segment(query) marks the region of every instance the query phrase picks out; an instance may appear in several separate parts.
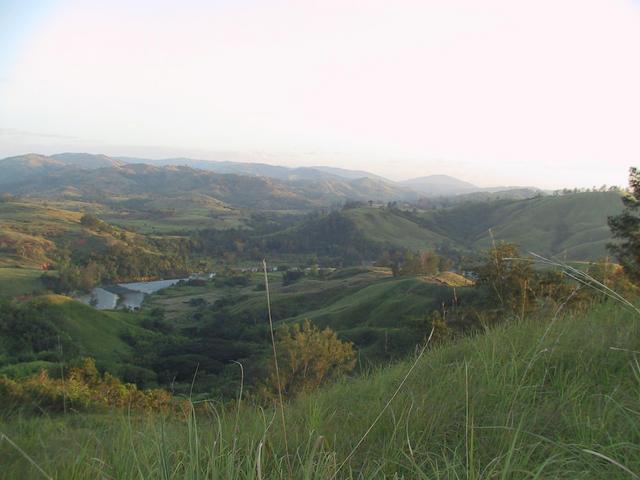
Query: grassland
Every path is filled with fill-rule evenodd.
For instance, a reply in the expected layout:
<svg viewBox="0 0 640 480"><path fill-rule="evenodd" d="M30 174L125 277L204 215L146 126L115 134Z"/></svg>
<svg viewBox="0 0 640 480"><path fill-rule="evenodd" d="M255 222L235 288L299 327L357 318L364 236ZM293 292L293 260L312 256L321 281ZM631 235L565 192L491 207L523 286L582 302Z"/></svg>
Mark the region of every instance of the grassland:
<svg viewBox="0 0 640 480"><path fill-rule="evenodd" d="M618 214L622 208L619 192L592 192L555 196L546 196L523 200L501 200L486 202L469 203L446 209L425 213L425 227L433 230L470 249L487 249L493 240L502 240L518 244L524 251L533 251L547 255L555 255L572 260L593 260L606 255L606 244L612 239L607 224L608 216Z"/></svg>
<svg viewBox="0 0 640 480"><path fill-rule="evenodd" d="M60 326L73 340L78 347L80 355L94 357L99 363L112 365L120 363L131 353L131 347L120 339L121 333L127 329L139 329L138 324L141 316L121 311L99 311L62 295L48 295L42 298L51 303L52 313L55 313L57 309L61 315L52 317L58 319L62 322Z"/></svg>
<svg viewBox="0 0 640 480"><path fill-rule="evenodd" d="M635 478L640 470L640 416L636 408L640 387L636 353L640 348L638 316L606 304L585 314L563 316L552 310L540 317L496 327L483 335L432 348L417 362L406 383L401 384L414 359L374 371L358 379L347 379L334 386L286 405L284 412L292 475L287 472L287 456L277 411L259 409L244 400L235 405L202 407L202 413L183 418L118 414L82 415L30 418L16 416L3 420L0 429L6 437L0 443L4 479L38 478L43 472L50 477L70 479L93 478L223 478L227 479L334 478L489 478L516 479Z"/></svg>
<svg viewBox="0 0 640 480"><path fill-rule="evenodd" d="M524 250L530 250L548 256L557 256L570 260L595 260L606 255L606 244L612 240L607 224L608 216L618 214L622 208L619 192L590 192L553 196L544 196L522 200L492 200L463 203L452 207L412 212L402 212L385 208L364 207L345 210L341 213L353 222L366 239L373 242L417 250L433 249L446 244L462 251L470 252L488 249L494 239L518 244Z"/></svg>
<svg viewBox="0 0 640 480"><path fill-rule="evenodd" d="M52 322L59 334L64 336L66 341L73 346L75 358L93 357L101 368L117 374L123 366L132 364L134 350L122 339L123 333L138 334L150 333L139 325L147 316L143 313L132 313L124 311L100 311L65 296L48 294L39 296L29 302L33 305L41 305L46 312L46 319ZM23 364L24 359L17 357L9 362L8 368L17 368L28 371L30 367ZM10 352L0 352L4 364L11 358ZM58 361L57 354L54 360Z"/></svg>
<svg viewBox="0 0 640 480"><path fill-rule="evenodd" d="M446 240L445 236L431 231L387 209L377 208L359 208L344 211L344 215L355 223L359 230L370 240L380 243L396 245L414 250L422 250L430 247L432 248Z"/></svg>
<svg viewBox="0 0 640 480"><path fill-rule="evenodd" d="M40 269L0 267L0 299L13 298L20 295L35 295L45 292L45 287L39 279L44 272Z"/></svg>

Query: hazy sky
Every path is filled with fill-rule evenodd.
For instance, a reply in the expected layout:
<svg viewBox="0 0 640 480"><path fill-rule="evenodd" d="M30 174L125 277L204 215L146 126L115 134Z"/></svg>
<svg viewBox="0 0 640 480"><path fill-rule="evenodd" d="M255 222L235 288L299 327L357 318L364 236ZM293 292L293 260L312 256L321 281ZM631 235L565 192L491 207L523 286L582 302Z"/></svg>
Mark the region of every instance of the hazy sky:
<svg viewBox="0 0 640 480"><path fill-rule="evenodd" d="M481 185L514 184L548 187L625 184L628 166L640 164L640 0L396 0L376 1L323 0L97 1L62 1L0 0L0 156L29 152L88 151L98 153L159 157L182 155L221 159L221 152L238 152L239 158L291 165L321 164L366 169L396 179L439 173L450 174Z"/></svg>

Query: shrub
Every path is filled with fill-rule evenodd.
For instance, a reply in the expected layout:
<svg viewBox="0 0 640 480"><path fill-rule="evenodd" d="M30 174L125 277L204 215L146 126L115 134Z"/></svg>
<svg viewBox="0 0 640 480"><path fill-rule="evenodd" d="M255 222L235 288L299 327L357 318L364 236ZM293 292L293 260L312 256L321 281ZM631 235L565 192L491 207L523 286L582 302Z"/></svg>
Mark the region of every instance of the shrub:
<svg viewBox="0 0 640 480"><path fill-rule="evenodd" d="M356 354L352 343L341 341L333 330L327 328L321 331L307 319L302 325L296 324L290 327L285 326L280 329L276 346L278 358L280 380L283 394L288 397L294 397L299 394L315 390L322 385L350 372L355 368L356 360ZM263 392L266 398L274 397L278 392L278 385L275 362L271 361L269 372Z"/></svg>
<svg viewBox="0 0 640 480"><path fill-rule="evenodd" d="M128 408L144 411L167 411L172 403L172 396L166 390L140 390L133 384L125 383L108 373L100 374L96 368L94 359L86 358L81 366L70 369L66 378L52 379L44 369L38 374L22 380L12 380L5 376L0 377L0 409L7 410L26 406L34 407L39 411L60 412L66 409L79 410L97 410L109 408Z"/></svg>
<svg viewBox="0 0 640 480"><path fill-rule="evenodd" d="M285 286L292 284L304 277L304 272L300 271L287 271L283 274L282 279L282 284Z"/></svg>

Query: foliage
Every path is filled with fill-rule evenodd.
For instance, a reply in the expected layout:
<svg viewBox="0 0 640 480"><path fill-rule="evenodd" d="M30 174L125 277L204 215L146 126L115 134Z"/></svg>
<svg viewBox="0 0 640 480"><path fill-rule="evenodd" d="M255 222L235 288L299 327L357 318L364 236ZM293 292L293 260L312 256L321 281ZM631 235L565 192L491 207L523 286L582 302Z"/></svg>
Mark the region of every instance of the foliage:
<svg viewBox="0 0 640 480"><path fill-rule="evenodd" d="M289 225L290 219L279 225L270 225L261 229L247 230L204 230L195 234L193 242L198 253L209 255L227 256L230 260L240 258L259 260L265 256L284 255L315 255L321 263L352 265L365 260L376 258L383 251L383 245L368 238L353 220L342 212L332 212L326 214L316 213L308 215L293 226Z"/></svg>
<svg viewBox="0 0 640 480"><path fill-rule="evenodd" d="M632 167L629 172L629 194L621 198L625 209L618 215L609 217L608 222L613 238L620 242L608 246L628 274L636 281L640 280L640 172L637 168Z"/></svg>
<svg viewBox="0 0 640 480"><path fill-rule="evenodd" d="M97 370L93 359L86 358L79 367L71 367L63 378L54 379L44 370L37 375L21 380L12 380L6 377L0 377L0 408L5 411L26 406L42 411L59 412L70 410L95 410L114 407L146 411L167 411L171 405L171 395L163 390L139 390L135 385L123 383L109 373L101 374Z"/></svg>
<svg viewBox="0 0 640 480"><path fill-rule="evenodd" d="M291 285L305 276L303 271L293 270L288 270L283 273L282 278L282 283L284 286Z"/></svg>
<svg viewBox="0 0 640 480"><path fill-rule="evenodd" d="M72 340L66 332L60 330L56 322L60 313L50 310L44 302L32 302L22 305L6 301L0 303L0 353L5 353L10 358L25 362L39 359L60 360L62 354L67 358L72 358L77 352L77 348ZM0 365L3 363L0 356Z"/></svg>
<svg viewBox="0 0 640 480"><path fill-rule="evenodd" d="M485 285L489 287L489 301L493 304L510 311L523 314L531 310L534 306L532 300L532 286L534 282L534 278L531 261L522 257L516 245L503 242L499 242L489 251L483 264L476 269L477 285Z"/></svg>
<svg viewBox="0 0 640 480"><path fill-rule="evenodd" d="M103 221L99 219L93 214L88 213L83 215L80 219L80 224L85 227L92 230L96 231L115 232L116 230Z"/></svg>
<svg viewBox="0 0 640 480"><path fill-rule="evenodd" d="M352 371L355 367L355 351L351 343L341 341L333 330L327 328L320 330L307 319L302 325L282 326L279 331L276 346L278 354L278 361L280 385L285 396L291 398L303 393L308 393L333 380ZM264 387L264 393L267 397L276 395L278 391L278 373L272 360Z"/></svg>
<svg viewBox="0 0 640 480"><path fill-rule="evenodd" d="M381 257L377 260L377 265L390 268L394 276L405 275L434 275L442 271L446 271L452 266L452 262L433 251L425 250L415 252L408 249L390 249L385 251Z"/></svg>

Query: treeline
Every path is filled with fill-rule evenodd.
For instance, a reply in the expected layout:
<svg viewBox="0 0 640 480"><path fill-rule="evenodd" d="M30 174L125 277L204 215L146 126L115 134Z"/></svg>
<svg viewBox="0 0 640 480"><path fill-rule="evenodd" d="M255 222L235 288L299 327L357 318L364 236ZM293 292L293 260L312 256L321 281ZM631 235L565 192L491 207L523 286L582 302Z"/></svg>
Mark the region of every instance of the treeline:
<svg viewBox="0 0 640 480"><path fill-rule="evenodd" d="M200 254L222 257L230 261L243 258L257 260L270 255L286 254L315 255L322 264L354 265L363 261L375 259L383 253L385 246L367 239L352 221L339 212L332 212L327 214L315 213L309 215L297 225L286 228L259 229L249 230L245 229L225 230L204 230L194 234L194 249Z"/></svg>
<svg viewBox="0 0 640 480"><path fill-rule="evenodd" d="M390 268L394 276L405 275L434 275L440 272L447 271L453 266L453 261L446 257L440 255L434 251L413 251L409 249L390 249L384 251L382 255L375 264L378 266Z"/></svg>

